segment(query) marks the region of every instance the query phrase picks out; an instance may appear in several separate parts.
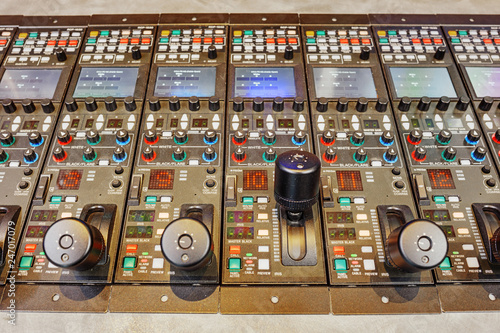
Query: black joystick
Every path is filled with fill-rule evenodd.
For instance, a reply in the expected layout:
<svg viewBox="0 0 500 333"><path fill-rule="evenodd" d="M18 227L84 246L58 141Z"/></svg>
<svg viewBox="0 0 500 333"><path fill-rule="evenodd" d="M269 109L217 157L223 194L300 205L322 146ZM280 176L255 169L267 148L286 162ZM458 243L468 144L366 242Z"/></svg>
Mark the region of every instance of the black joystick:
<svg viewBox="0 0 500 333"><path fill-rule="evenodd" d="M407 272L417 272L425 270L430 270L438 266L445 259L448 249L448 244L445 233L439 226L432 222L427 220L418 219L409 222L393 230L386 240L386 252L389 265Z"/></svg>
<svg viewBox="0 0 500 333"><path fill-rule="evenodd" d="M284 56L285 59L288 60L292 60L294 56L294 51L292 46L289 45L285 47Z"/></svg>
<svg viewBox="0 0 500 333"><path fill-rule="evenodd" d="M131 50L132 54L132 58L135 60L138 60L142 58L142 56L141 51L139 46L133 46Z"/></svg>
<svg viewBox="0 0 500 333"><path fill-rule="evenodd" d="M60 47L56 49L56 56L58 60L58 61L63 62L68 59L66 53L63 48Z"/></svg>
<svg viewBox="0 0 500 333"><path fill-rule="evenodd" d="M446 53L446 47L442 46L440 47L438 47L434 56L435 59L438 60L443 60Z"/></svg>
<svg viewBox="0 0 500 333"><path fill-rule="evenodd" d="M360 59L363 60L368 60L370 56L370 51L371 51L370 47L366 46L365 46L361 48Z"/></svg>
<svg viewBox="0 0 500 333"><path fill-rule="evenodd" d="M216 59L217 57L217 50L215 46L214 45L210 45L208 48L208 54L207 54L209 59Z"/></svg>

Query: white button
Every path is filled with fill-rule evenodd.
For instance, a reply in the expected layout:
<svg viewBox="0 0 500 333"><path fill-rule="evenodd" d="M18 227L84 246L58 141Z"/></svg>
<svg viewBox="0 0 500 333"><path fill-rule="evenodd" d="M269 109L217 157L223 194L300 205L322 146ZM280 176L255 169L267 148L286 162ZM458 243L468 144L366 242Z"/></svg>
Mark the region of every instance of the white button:
<svg viewBox="0 0 500 333"><path fill-rule="evenodd" d="M467 228L458 228L457 230L458 234L465 235L469 234L469 229Z"/></svg>
<svg viewBox="0 0 500 333"><path fill-rule="evenodd" d="M61 218L68 218L72 217L72 213L70 212L64 212L61 214Z"/></svg>
<svg viewBox="0 0 500 333"><path fill-rule="evenodd" d="M110 164L110 161L105 159L103 160L99 160L98 165L101 166L106 166Z"/></svg>
<svg viewBox="0 0 500 333"><path fill-rule="evenodd" d="M261 270L269 270L269 259L259 259L258 262L258 269Z"/></svg>
<svg viewBox="0 0 500 333"><path fill-rule="evenodd" d="M370 235L370 231L368 230L360 230L359 232L359 236L362 237L369 237Z"/></svg>
<svg viewBox="0 0 500 333"><path fill-rule="evenodd" d="M269 201L268 197L262 196L258 197L257 198L257 203L268 203Z"/></svg>
<svg viewBox="0 0 500 333"><path fill-rule="evenodd" d="M164 259L162 258L154 258L152 264L152 268L155 269L162 269L164 265Z"/></svg>
<svg viewBox="0 0 500 333"><path fill-rule="evenodd" d="M268 236L269 234L269 230L267 229L259 229L258 231L258 235L261 236Z"/></svg>
<svg viewBox="0 0 500 333"><path fill-rule="evenodd" d="M467 265L470 268L478 268L480 267L478 259L475 257L468 257L467 259L466 257Z"/></svg>
<svg viewBox="0 0 500 333"><path fill-rule="evenodd" d="M367 214L357 214L356 217L357 221L358 220L364 221L368 219L367 216Z"/></svg>
<svg viewBox="0 0 500 333"><path fill-rule="evenodd" d="M354 204L364 204L365 202L365 198L354 198Z"/></svg>
<svg viewBox="0 0 500 333"><path fill-rule="evenodd" d="M454 212L453 214L453 218L456 219L463 219L464 217L464 213L462 212Z"/></svg>
<svg viewBox="0 0 500 333"><path fill-rule="evenodd" d="M474 245L472 244L463 244L462 246L463 250L469 251L474 250Z"/></svg>
<svg viewBox="0 0 500 333"><path fill-rule="evenodd" d="M155 251L159 251L157 252L161 251L161 245L155 245Z"/></svg>
<svg viewBox="0 0 500 333"><path fill-rule="evenodd" d="M262 252L266 253L269 252L269 246L259 246L258 248L258 252Z"/></svg>
<svg viewBox="0 0 500 333"><path fill-rule="evenodd" d="M364 269L368 271L372 271L375 270L375 263L373 259L367 259L363 260Z"/></svg>
<svg viewBox="0 0 500 333"><path fill-rule="evenodd" d="M372 246L362 246L361 248L361 252L364 253L372 253L373 251L373 250Z"/></svg>
<svg viewBox="0 0 500 333"><path fill-rule="evenodd" d="M159 214L159 218L162 219L168 219L169 217L169 213L167 212L160 212Z"/></svg>
<svg viewBox="0 0 500 333"><path fill-rule="evenodd" d="M65 202L75 202L77 201L77 197L75 196L66 196L65 198Z"/></svg>
<svg viewBox="0 0 500 333"><path fill-rule="evenodd" d="M382 162L379 160L375 160L370 162L371 166L378 167L382 166Z"/></svg>
<svg viewBox="0 0 500 333"><path fill-rule="evenodd" d="M164 231L164 229L158 229L157 232L158 235L162 235Z"/></svg>
<svg viewBox="0 0 500 333"><path fill-rule="evenodd" d="M172 202L172 196L161 196L160 201L161 202Z"/></svg>
<svg viewBox="0 0 500 333"><path fill-rule="evenodd" d="M267 220L268 218L268 214L266 213L260 213L257 215L257 219L262 220Z"/></svg>
<svg viewBox="0 0 500 333"><path fill-rule="evenodd" d="M448 201L451 202L459 202L460 200L458 196L448 196Z"/></svg>
<svg viewBox="0 0 500 333"><path fill-rule="evenodd" d="M60 267L56 266L53 264L49 262L48 263L48 268L58 268Z"/></svg>

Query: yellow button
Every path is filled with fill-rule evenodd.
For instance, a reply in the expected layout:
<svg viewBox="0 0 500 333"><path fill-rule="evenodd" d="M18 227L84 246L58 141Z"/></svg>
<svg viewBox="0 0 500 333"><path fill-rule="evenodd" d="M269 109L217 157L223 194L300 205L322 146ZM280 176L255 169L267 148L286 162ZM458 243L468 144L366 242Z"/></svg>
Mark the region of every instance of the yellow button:
<svg viewBox="0 0 500 333"><path fill-rule="evenodd" d="M19 36L19 38L23 39L27 37L27 33L20 33Z"/></svg>
<svg viewBox="0 0 500 333"><path fill-rule="evenodd" d="M306 31L306 36L309 37L314 37L315 33L314 35L314 31Z"/></svg>
<svg viewBox="0 0 500 333"><path fill-rule="evenodd" d="M97 37L99 32L97 31L91 31L90 33L90 37Z"/></svg>
<svg viewBox="0 0 500 333"><path fill-rule="evenodd" d="M242 31L238 30L236 30L233 32L233 36L238 37L242 36Z"/></svg>
<svg viewBox="0 0 500 333"><path fill-rule="evenodd" d="M386 32L384 31L380 31L382 30L378 31L377 32L378 36L386 36Z"/></svg>
<svg viewBox="0 0 500 333"><path fill-rule="evenodd" d="M161 32L161 36L169 36L170 34L170 30L162 30Z"/></svg>
<svg viewBox="0 0 500 333"><path fill-rule="evenodd" d="M456 36L457 34L457 32L455 31L450 31L448 32L449 36Z"/></svg>

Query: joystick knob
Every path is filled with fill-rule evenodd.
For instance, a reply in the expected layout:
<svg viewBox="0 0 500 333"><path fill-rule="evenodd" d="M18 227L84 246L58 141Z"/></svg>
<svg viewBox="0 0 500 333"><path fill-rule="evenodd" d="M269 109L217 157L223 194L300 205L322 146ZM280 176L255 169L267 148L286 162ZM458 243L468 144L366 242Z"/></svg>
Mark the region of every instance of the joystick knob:
<svg viewBox="0 0 500 333"><path fill-rule="evenodd" d="M149 162L153 161L156 157L156 154L152 148L148 146L149 147L145 147L142 152L142 157L144 161Z"/></svg>
<svg viewBox="0 0 500 333"><path fill-rule="evenodd" d="M210 45L208 48L208 58L211 59L216 59L217 57L217 50L215 46L214 45Z"/></svg>
<svg viewBox="0 0 500 333"><path fill-rule="evenodd" d="M391 147L392 148L388 148L386 152L385 152L383 156L386 162L391 163L392 163L396 162L398 158L397 154L397 150Z"/></svg>
<svg viewBox="0 0 500 333"><path fill-rule="evenodd" d="M180 108L181 107L180 102L178 97L174 96L173 96L169 98L169 109L172 111L178 111ZM158 99L158 110L161 109L159 108L160 104L159 100Z"/></svg>
<svg viewBox="0 0 500 333"><path fill-rule="evenodd" d="M340 112L346 112L348 109L348 102L347 98L343 97L341 97L338 101L336 106L336 110Z"/></svg>
<svg viewBox="0 0 500 333"><path fill-rule="evenodd" d="M360 59L363 60L368 60L370 56L370 51L371 51L370 47L366 46L365 46L361 48Z"/></svg>
<svg viewBox="0 0 500 333"><path fill-rule="evenodd" d="M55 148L53 152L53 160L56 162L60 162L64 161L67 157L67 154L61 146L59 146Z"/></svg>
<svg viewBox="0 0 500 333"><path fill-rule="evenodd" d="M458 101L456 105L456 109L460 111L466 111L470 102L470 99L466 96L461 96Z"/></svg>
<svg viewBox="0 0 500 333"><path fill-rule="evenodd" d="M59 130L57 133L57 140L59 144L64 145L65 145L71 142L72 140L72 138L70 134L67 130Z"/></svg>
<svg viewBox="0 0 500 333"><path fill-rule="evenodd" d="M130 142L130 137L128 131L124 129L121 129L117 131L116 136L116 140L118 144L123 145L124 145Z"/></svg>
<svg viewBox="0 0 500 333"><path fill-rule="evenodd" d="M105 98L105 106L106 110L111 112L116 110L117 108L117 104L115 98L111 96L109 96Z"/></svg>
<svg viewBox="0 0 500 333"><path fill-rule="evenodd" d="M328 101L326 98L322 97L318 99L316 106L316 110L320 112L327 112L328 110Z"/></svg>
<svg viewBox="0 0 500 333"><path fill-rule="evenodd" d="M239 147L234 151L233 156L233 160L239 163L239 162L243 162L246 158L246 152L241 148Z"/></svg>
<svg viewBox="0 0 500 333"><path fill-rule="evenodd" d="M220 108L220 101L218 97L214 96L213 96L209 98L209 110L212 111L218 111Z"/></svg>
<svg viewBox="0 0 500 333"><path fill-rule="evenodd" d="M446 53L446 47L442 46L440 47L438 47L434 55L434 58L437 60L443 60Z"/></svg>
<svg viewBox="0 0 500 333"><path fill-rule="evenodd" d="M120 147L116 147L113 152L113 160L116 162L122 162L126 159L127 155L123 147L119 146Z"/></svg>
<svg viewBox="0 0 500 333"><path fill-rule="evenodd" d="M177 146L174 150L173 155L173 159L178 162L179 162L183 161L186 157L186 153L185 152L182 148L178 147Z"/></svg>
<svg viewBox="0 0 500 333"><path fill-rule="evenodd" d="M58 61L63 62L68 59L66 53L63 48L60 47L56 49L56 56L58 60Z"/></svg>
<svg viewBox="0 0 500 333"><path fill-rule="evenodd" d="M23 154L24 160L27 164L33 163L38 159L38 155L36 153L33 149L26 149Z"/></svg>
<svg viewBox="0 0 500 333"><path fill-rule="evenodd" d="M131 50L132 54L132 58L135 60L137 60L141 59L142 55L141 52L140 47L136 45L137 46L133 46Z"/></svg>
<svg viewBox="0 0 500 333"><path fill-rule="evenodd" d="M447 111L449 107L451 101L449 97L445 96L442 96L439 100L436 106L436 109L440 111Z"/></svg>
<svg viewBox="0 0 500 333"><path fill-rule="evenodd" d="M424 112L429 110L431 104L431 100L429 97L425 96L423 96L419 101L418 106L417 104L417 109Z"/></svg>
<svg viewBox="0 0 500 333"><path fill-rule="evenodd" d="M30 99L25 99L21 102L24 112L28 114L33 113L35 110L36 109L34 104L32 100Z"/></svg>
<svg viewBox="0 0 500 333"><path fill-rule="evenodd" d="M92 112L96 110L97 110L97 104L95 100L95 98L91 97L87 97L85 100L85 104L87 111Z"/></svg>
<svg viewBox="0 0 500 333"><path fill-rule="evenodd" d="M273 101L273 110L277 112L280 112L284 110L284 102L283 98L279 97L275 97Z"/></svg>
<svg viewBox="0 0 500 333"><path fill-rule="evenodd" d="M368 158L367 152L366 149L362 148L358 148L355 153L353 157L355 161L359 163L363 163L367 162Z"/></svg>
<svg viewBox="0 0 500 333"><path fill-rule="evenodd" d="M322 133L322 137L321 138L322 144L327 145L327 146L332 145L335 141L335 132L332 130L327 130Z"/></svg>
<svg viewBox="0 0 500 333"><path fill-rule="evenodd" d="M479 141L481 137L481 133L479 130L475 129L471 129L467 134L465 139L467 143L468 143L471 145L476 145Z"/></svg>
<svg viewBox="0 0 500 333"><path fill-rule="evenodd" d="M293 47L289 45L288 44L285 48L284 54L284 58L287 60L292 60L294 56L294 54Z"/></svg>
<svg viewBox="0 0 500 333"><path fill-rule="evenodd" d="M11 146L15 141L15 139L12 133L7 131L2 131L0 134L0 144L5 147Z"/></svg>
<svg viewBox="0 0 500 333"><path fill-rule="evenodd" d="M327 148L323 156L324 160L328 163L333 163L337 160L337 156L336 151L332 148Z"/></svg>
<svg viewBox="0 0 500 333"><path fill-rule="evenodd" d="M270 148L266 150L264 154L264 160L267 162L274 162L276 160L277 156L276 151L274 149Z"/></svg>
<svg viewBox="0 0 500 333"><path fill-rule="evenodd" d="M305 143L306 141L306 132L301 130L296 130L292 138L292 142L296 145L301 145Z"/></svg>
<svg viewBox="0 0 500 333"><path fill-rule="evenodd" d="M451 131L447 130L448 129L444 129L440 131L437 136L436 139L439 144L445 145L449 143L451 141L452 135Z"/></svg>
<svg viewBox="0 0 500 333"><path fill-rule="evenodd" d="M210 162L215 160L216 158L216 152L214 148L212 147L208 147L204 149L203 156L202 156L205 161Z"/></svg>
<svg viewBox="0 0 500 333"><path fill-rule="evenodd" d="M364 132L358 131L354 131L350 139L351 143L356 146L362 145L363 144L365 140L365 136Z"/></svg>
<svg viewBox="0 0 500 333"><path fill-rule="evenodd" d="M152 130L147 130L144 135L144 137L145 143L150 144L155 144L158 140L158 138L156 132Z"/></svg>
<svg viewBox="0 0 500 333"><path fill-rule="evenodd" d="M485 96L481 101L479 105L479 109L483 111L488 111L490 110L492 106L494 101L492 97L488 96Z"/></svg>
<svg viewBox="0 0 500 333"><path fill-rule="evenodd" d="M421 143L423 137L423 133L421 130L415 129L409 133L408 138L409 143L414 144L412 145L417 145Z"/></svg>
<svg viewBox="0 0 500 333"><path fill-rule="evenodd" d="M189 98L188 102L189 106L189 110L192 111L198 111L200 108L200 102L198 97L194 96L193 96Z"/></svg>
<svg viewBox="0 0 500 333"><path fill-rule="evenodd" d="M411 100L409 97L405 96L403 97L402 97L398 105L398 109L403 112L405 112L409 111L411 104Z"/></svg>
<svg viewBox="0 0 500 333"><path fill-rule="evenodd" d="M264 101L261 97L255 97L253 101L253 110L257 112L261 112L264 111L264 106L265 108Z"/></svg>
<svg viewBox="0 0 500 333"><path fill-rule="evenodd" d="M9 114L14 113L17 109L17 108L14 102L10 99L5 99L2 101L2 105L3 107L5 112Z"/></svg>
<svg viewBox="0 0 500 333"><path fill-rule="evenodd" d="M233 143L238 144L236 145L241 145L245 143L247 139L246 140L246 136L245 132L241 131L236 131L234 134L233 139Z"/></svg>
<svg viewBox="0 0 500 333"><path fill-rule="evenodd" d="M94 130L90 130L86 132L86 135L87 143L91 145L95 145L99 143L101 140L101 138L98 132Z"/></svg>
<svg viewBox="0 0 500 333"><path fill-rule="evenodd" d="M266 130L263 135L263 142L267 145L273 145L276 141L276 134L274 131L270 130Z"/></svg>
<svg viewBox="0 0 500 333"><path fill-rule="evenodd" d="M300 112L304 110L304 102L305 104L304 98L300 97L296 97L294 100L292 107L293 110L297 112Z"/></svg>
<svg viewBox="0 0 500 333"><path fill-rule="evenodd" d="M487 151L484 147L478 146L473 151L471 155L474 160L478 162L481 162L485 160Z"/></svg>

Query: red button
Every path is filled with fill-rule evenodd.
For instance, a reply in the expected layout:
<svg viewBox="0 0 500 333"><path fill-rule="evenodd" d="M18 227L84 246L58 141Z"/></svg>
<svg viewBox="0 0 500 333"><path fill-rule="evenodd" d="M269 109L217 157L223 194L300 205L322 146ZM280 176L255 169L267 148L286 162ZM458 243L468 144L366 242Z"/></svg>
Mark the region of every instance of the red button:
<svg viewBox="0 0 500 333"><path fill-rule="evenodd" d="M442 44L442 39L435 38L434 41L435 44Z"/></svg>
<svg viewBox="0 0 500 333"><path fill-rule="evenodd" d="M7 41L8 40L0 40L0 45L6 45Z"/></svg>
<svg viewBox="0 0 500 333"><path fill-rule="evenodd" d="M69 43L70 46L77 46L78 44L78 40L70 40Z"/></svg>
<svg viewBox="0 0 500 333"><path fill-rule="evenodd" d="M220 37L219 38L215 38L215 43L218 44L223 44L224 40L224 38Z"/></svg>
<svg viewBox="0 0 500 333"><path fill-rule="evenodd" d="M253 260L246 260L245 263L248 264L252 264L253 262Z"/></svg>
<svg viewBox="0 0 500 333"><path fill-rule="evenodd" d="M420 44L421 43L419 39L415 38L413 40L412 38L412 43L415 44Z"/></svg>
<svg viewBox="0 0 500 333"><path fill-rule="evenodd" d="M348 44L348 39L340 39L340 43L343 44Z"/></svg>
<svg viewBox="0 0 500 333"><path fill-rule="evenodd" d="M37 246L36 244L26 244L25 247L25 252L34 252Z"/></svg>
<svg viewBox="0 0 500 333"><path fill-rule="evenodd" d="M345 247L343 246L334 246L333 248L334 254L339 255L341 255L345 253Z"/></svg>
<svg viewBox="0 0 500 333"><path fill-rule="evenodd" d="M141 42L143 44L150 44L151 40L150 38L143 38Z"/></svg>
<svg viewBox="0 0 500 333"><path fill-rule="evenodd" d="M278 38L277 40L278 44L286 44L286 39L284 38Z"/></svg>
<svg viewBox="0 0 500 333"><path fill-rule="evenodd" d="M193 43L196 44L200 44L201 42L201 38L193 38Z"/></svg>
<svg viewBox="0 0 500 333"><path fill-rule="evenodd" d="M230 251L229 249L230 254L240 254L241 248L242 247L238 246L232 245L234 246L230 246Z"/></svg>
<svg viewBox="0 0 500 333"><path fill-rule="evenodd" d="M362 39L362 44L365 45L370 45L371 43L370 39Z"/></svg>
<svg viewBox="0 0 500 333"><path fill-rule="evenodd" d="M351 44L354 45L359 45L359 39L351 39Z"/></svg>
<svg viewBox="0 0 500 333"><path fill-rule="evenodd" d="M290 45L291 44L297 44L298 42L297 43L297 38L290 38L288 40Z"/></svg>
<svg viewBox="0 0 500 333"><path fill-rule="evenodd" d="M495 44L500 44L500 38L495 38L497 39L494 39Z"/></svg>
<svg viewBox="0 0 500 333"><path fill-rule="evenodd" d="M358 261L354 260L356 261L351 261L351 264L354 265L358 265L359 263L359 261Z"/></svg>
<svg viewBox="0 0 500 333"><path fill-rule="evenodd" d="M485 44L492 44L492 40L490 39L485 39L483 40Z"/></svg>
<svg viewBox="0 0 500 333"><path fill-rule="evenodd" d="M423 41L424 44L431 44L432 42L430 38L424 38Z"/></svg>
<svg viewBox="0 0 500 333"><path fill-rule="evenodd" d="M131 40L131 44L139 44L139 38L132 38Z"/></svg>
<svg viewBox="0 0 500 333"><path fill-rule="evenodd" d="M211 44L212 42L212 38L204 38L204 44Z"/></svg>
<svg viewBox="0 0 500 333"><path fill-rule="evenodd" d="M67 45L67 41L65 40L61 40L59 41L58 42L58 46L63 46Z"/></svg>
<svg viewBox="0 0 500 333"><path fill-rule="evenodd" d="M266 41L267 44L274 44L275 42L274 38L267 38Z"/></svg>
<svg viewBox="0 0 500 333"><path fill-rule="evenodd" d="M138 245L136 244L128 244L126 247L126 252L136 252L138 248Z"/></svg>
<svg viewBox="0 0 500 333"><path fill-rule="evenodd" d="M128 44L128 39L127 38L124 38L120 39L120 44Z"/></svg>
<svg viewBox="0 0 500 333"><path fill-rule="evenodd" d="M40 258L36 260L38 261L36 262L42 263L46 260L44 258Z"/></svg>
<svg viewBox="0 0 500 333"><path fill-rule="evenodd" d="M148 259L141 259L141 263L147 263L148 261Z"/></svg>

